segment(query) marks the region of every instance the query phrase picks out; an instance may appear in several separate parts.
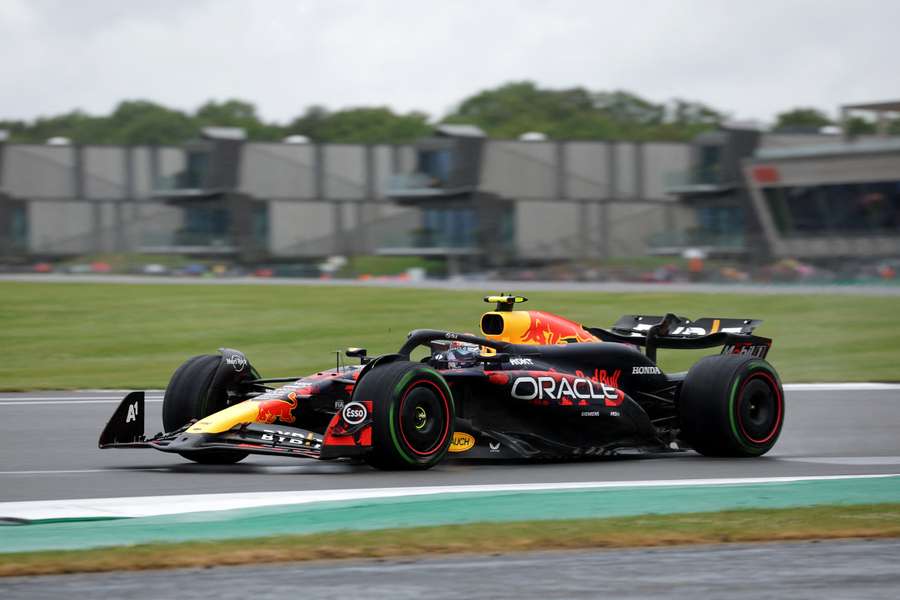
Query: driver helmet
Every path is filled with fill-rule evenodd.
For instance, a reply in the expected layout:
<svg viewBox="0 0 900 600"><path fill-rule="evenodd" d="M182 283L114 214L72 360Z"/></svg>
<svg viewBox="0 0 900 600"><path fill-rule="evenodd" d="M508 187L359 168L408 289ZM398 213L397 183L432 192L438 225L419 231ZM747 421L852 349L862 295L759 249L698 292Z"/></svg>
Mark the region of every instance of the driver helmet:
<svg viewBox="0 0 900 600"><path fill-rule="evenodd" d="M446 362L447 368L454 369L464 368L473 366L478 363L482 348L478 345L465 342L453 341L453 342L441 344L439 351L434 355L434 359L441 362Z"/></svg>

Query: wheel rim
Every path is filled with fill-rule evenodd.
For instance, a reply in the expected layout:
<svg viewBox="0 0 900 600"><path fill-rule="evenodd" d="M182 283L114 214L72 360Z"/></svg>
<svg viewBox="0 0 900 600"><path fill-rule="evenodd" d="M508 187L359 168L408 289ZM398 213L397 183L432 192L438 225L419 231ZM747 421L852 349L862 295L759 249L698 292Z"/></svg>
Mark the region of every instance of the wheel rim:
<svg viewBox="0 0 900 600"><path fill-rule="evenodd" d="M772 376L764 372L758 372L753 374L745 380L740 389L736 410L738 423L742 433L749 441L758 444L768 443L774 437L778 430L783 416L783 400L780 390Z"/></svg>
<svg viewBox="0 0 900 600"><path fill-rule="evenodd" d="M420 406L415 406L415 421L414 425L417 431L420 431L424 429L428 423L428 414L424 407Z"/></svg>
<svg viewBox="0 0 900 600"><path fill-rule="evenodd" d="M443 446L449 432L449 404L446 396L439 386L428 380L418 380L410 385L404 393L399 405L399 430L404 443L409 450L419 456L430 456L440 451Z"/></svg>

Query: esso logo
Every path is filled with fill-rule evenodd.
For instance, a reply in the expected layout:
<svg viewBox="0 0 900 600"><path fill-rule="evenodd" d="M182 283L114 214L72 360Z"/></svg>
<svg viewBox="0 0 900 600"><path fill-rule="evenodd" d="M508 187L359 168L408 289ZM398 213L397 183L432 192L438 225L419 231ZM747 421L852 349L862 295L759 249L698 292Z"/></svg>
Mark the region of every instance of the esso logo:
<svg viewBox="0 0 900 600"><path fill-rule="evenodd" d="M342 412L342 419L348 424L353 425L357 425L363 422L368 417L368 412L365 406L358 402L351 402L343 407Z"/></svg>

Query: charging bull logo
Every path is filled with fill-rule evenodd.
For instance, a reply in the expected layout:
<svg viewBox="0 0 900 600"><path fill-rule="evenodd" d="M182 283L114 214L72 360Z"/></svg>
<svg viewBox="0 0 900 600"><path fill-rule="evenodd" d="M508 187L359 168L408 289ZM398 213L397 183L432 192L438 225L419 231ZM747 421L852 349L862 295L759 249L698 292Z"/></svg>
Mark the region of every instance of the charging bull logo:
<svg viewBox="0 0 900 600"><path fill-rule="evenodd" d="M553 345L561 343L599 341L585 330L581 325L558 316L538 311L529 311L530 325L526 331L522 334L521 343L544 345Z"/></svg>
<svg viewBox="0 0 900 600"><path fill-rule="evenodd" d="M293 414L293 410L298 406L296 395L293 392L287 396L287 400L277 399L259 401L258 415L256 420L260 423L271 424L277 421L284 423L292 423L296 420Z"/></svg>

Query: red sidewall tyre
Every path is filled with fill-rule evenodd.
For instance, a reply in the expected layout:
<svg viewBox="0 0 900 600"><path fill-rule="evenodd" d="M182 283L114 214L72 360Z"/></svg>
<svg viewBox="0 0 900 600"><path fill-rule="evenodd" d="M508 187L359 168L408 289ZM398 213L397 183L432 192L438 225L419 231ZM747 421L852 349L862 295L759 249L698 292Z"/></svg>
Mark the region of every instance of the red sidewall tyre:
<svg viewBox="0 0 900 600"><path fill-rule="evenodd" d="M454 402L449 386L438 372L420 363L398 361L375 367L358 382L352 398L358 401L371 401L373 408L373 449L366 460L377 468L391 470L429 469L445 458L453 437L455 414Z"/></svg>
<svg viewBox="0 0 900 600"><path fill-rule="evenodd" d="M743 355L717 355L703 358L690 369L679 393L678 402L682 439L701 454L712 456L750 457L765 454L774 446L782 430L785 417L784 389L773 367L764 359Z"/></svg>

